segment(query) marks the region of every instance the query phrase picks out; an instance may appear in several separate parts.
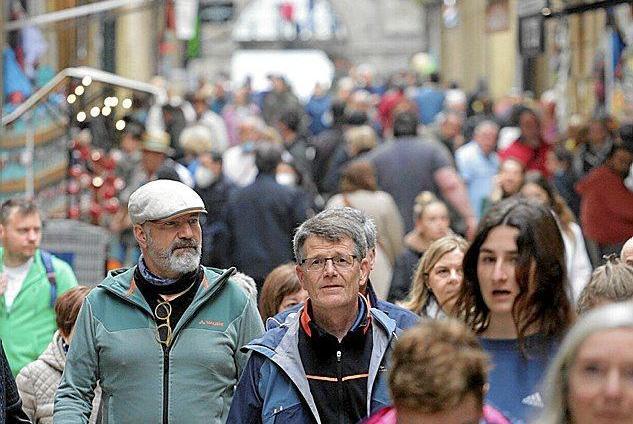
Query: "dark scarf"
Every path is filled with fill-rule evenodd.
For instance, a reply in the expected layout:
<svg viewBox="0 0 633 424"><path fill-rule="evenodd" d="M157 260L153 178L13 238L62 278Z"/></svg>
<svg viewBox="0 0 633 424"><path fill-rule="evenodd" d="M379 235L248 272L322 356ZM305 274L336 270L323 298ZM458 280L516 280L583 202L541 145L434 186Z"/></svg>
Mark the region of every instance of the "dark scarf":
<svg viewBox="0 0 633 424"><path fill-rule="evenodd" d="M203 276L202 268L199 265L196 270L185 274L177 279L167 279L159 277L153 274L147 267L141 254L138 261L138 265L134 273L135 280L138 286L153 292L157 294L168 295L176 294L182 292L191 286L195 282L199 284Z"/></svg>

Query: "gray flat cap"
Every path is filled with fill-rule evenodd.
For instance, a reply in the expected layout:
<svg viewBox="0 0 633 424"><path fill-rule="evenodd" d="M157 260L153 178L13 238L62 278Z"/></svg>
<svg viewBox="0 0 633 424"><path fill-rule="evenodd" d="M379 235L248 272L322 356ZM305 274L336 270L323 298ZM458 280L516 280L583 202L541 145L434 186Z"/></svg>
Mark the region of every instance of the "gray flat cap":
<svg viewBox="0 0 633 424"><path fill-rule="evenodd" d="M147 221L152 221L165 219L188 213L201 212L206 213L203 201L197 193L187 185L177 181L161 179L150 182L142 186L132 193L129 199L128 206L128 210L132 224L141 224Z"/></svg>

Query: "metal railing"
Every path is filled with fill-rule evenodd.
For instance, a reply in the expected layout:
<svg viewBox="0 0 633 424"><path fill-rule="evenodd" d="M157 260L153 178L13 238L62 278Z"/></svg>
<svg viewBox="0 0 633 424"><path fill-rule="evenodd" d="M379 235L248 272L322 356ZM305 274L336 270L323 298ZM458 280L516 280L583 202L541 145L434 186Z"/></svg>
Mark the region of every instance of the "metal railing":
<svg viewBox="0 0 633 424"><path fill-rule="evenodd" d="M12 112L2 117L2 126L4 127L9 125L24 115L43 100L60 85L69 79L77 79L81 80L85 77L90 77L93 82L99 82L114 86L147 93L154 95L158 103L163 103L167 97L166 90L147 83L122 77L108 72L88 67L76 67L74 68L67 68L58 73L54 78L38 90Z"/></svg>
<svg viewBox="0 0 633 424"><path fill-rule="evenodd" d="M77 67L64 69L22 103L12 112L2 117L0 130L4 130L19 119L23 119L26 123L24 154L25 176L25 194L32 198L35 193L35 178L33 166L33 158L35 154L35 126L32 121L34 108L44 101L53 92L61 85L73 79L83 80L87 76L91 81L140 92L148 93L154 96L156 102L160 104L164 103L167 97L166 90L147 83L126 78L104 71L87 67ZM68 121L66 125L72 125ZM1 134L7 131L0 131Z"/></svg>

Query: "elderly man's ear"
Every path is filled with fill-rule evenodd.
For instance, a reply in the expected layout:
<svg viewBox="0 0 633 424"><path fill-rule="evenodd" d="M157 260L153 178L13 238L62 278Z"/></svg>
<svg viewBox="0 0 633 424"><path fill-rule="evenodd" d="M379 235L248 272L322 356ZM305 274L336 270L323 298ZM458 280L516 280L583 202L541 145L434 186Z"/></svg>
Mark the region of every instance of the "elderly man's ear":
<svg viewBox="0 0 633 424"><path fill-rule="evenodd" d="M141 248L146 248L147 246L147 235L145 229L141 226L143 225L136 224L138 225L134 225L133 230L135 238Z"/></svg>
<svg viewBox="0 0 633 424"><path fill-rule="evenodd" d="M362 279L366 281L368 278L371 271L371 267L369 259L366 256L361 262L360 267L361 275Z"/></svg>

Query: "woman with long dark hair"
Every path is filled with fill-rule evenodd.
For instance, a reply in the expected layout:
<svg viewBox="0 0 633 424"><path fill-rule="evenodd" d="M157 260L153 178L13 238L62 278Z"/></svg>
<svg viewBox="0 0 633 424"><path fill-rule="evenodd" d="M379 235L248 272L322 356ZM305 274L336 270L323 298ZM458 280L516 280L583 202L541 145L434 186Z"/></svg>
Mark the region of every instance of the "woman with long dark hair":
<svg viewBox="0 0 633 424"><path fill-rule="evenodd" d="M464 281L454 309L479 336L483 347L490 354L494 367L490 375L490 389L487 401L513 420L524 420L533 413L532 407L543 405L538 385L556 348L561 337L572 321L573 314L568 294L564 244L555 218L548 209L527 200L511 198L495 205L482 220L477 233L464 258Z"/></svg>

